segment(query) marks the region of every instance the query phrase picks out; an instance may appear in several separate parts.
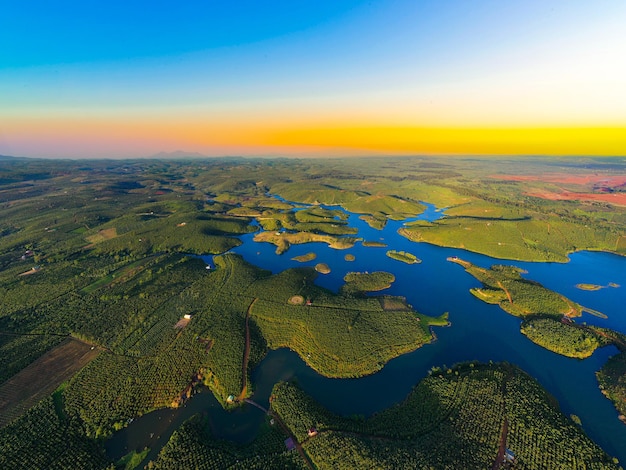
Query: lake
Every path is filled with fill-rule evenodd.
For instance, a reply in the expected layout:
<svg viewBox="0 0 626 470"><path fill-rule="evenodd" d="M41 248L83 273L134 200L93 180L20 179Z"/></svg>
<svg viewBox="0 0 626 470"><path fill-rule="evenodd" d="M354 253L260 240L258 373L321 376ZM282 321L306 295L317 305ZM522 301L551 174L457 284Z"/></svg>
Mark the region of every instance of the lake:
<svg viewBox="0 0 626 470"><path fill-rule="evenodd" d="M295 379L306 392L332 411L345 415L371 415L404 399L415 384L423 378L431 367L471 360L512 362L534 377L558 400L564 413L579 415L586 433L613 456L626 463L626 426L619 421L614 406L601 394L594 374L617 349L611 346L597 350L591 357L584 360L571 359L550 352L534 344L519 332L520 319L507 314L495 305L489 305L475 298L468 290L481 285L460 266L445 260L451 255L487 268L494 264L510 264L526 269L525 278L535 280L585 306L608 315L607 319L585 314L577 320L626 332L626 258L603 252L580 252L572 254L568 263L537 263L502 260L462 250L412 242L396 233L406 221L389 221L383 230L372 229L355 214L347 213L349 226L358 228L358 236L365 240L386 242L387 248L366 247L359 243L347 250L335 250L322 243L294 245L282 255L275 255L275 245L253 242L254 233L242 236L243 245L231 250L251 263L276 273L288 268L328 263L332 273L318 276L316 283L335 292L342 285L345 274L351 271L389 271L397 277L392 286L380 293L404 296L415 310L434 317L448 311L451 327L434 329L438 340L415 351L392 360L379 373L358 379L327 379L309 368L297 354L287 349L271 351L253 372L254 400L266 407L272 387L277 381ZM185 419L198 412L206 412L216 436L241 442L252 441L264 419L263 412L249 405L232 412L225 412L211 393L196 394L182 409L155 411L135 420L131 425L116 434L105 444L110 456L118 458L134 448L152 447L146 460L153 459L172 433ZM411 252L422 260L421 264L410 265L388 258L385 253L389 249ZM442 211L427 203L427 210L415 219L435 220L443 215ZM588 291L575 288L579 282L606 286L612 282L622 287ZM310 262L300 263L290 258L315 251L317 258ZM355 261L345 261L344 256L349 253L355 256Z"/></svg>

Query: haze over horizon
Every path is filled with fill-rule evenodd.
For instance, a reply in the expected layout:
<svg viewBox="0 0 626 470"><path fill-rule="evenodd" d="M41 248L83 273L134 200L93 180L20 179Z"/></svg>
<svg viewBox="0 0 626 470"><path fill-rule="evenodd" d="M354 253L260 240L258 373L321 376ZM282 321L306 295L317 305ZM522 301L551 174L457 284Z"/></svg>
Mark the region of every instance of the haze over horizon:
<svg viewBox="0 0 626 470"><path fill-rule="evenodd" d="M483 155L626 155L626 28L626 3L618 0L599 1L445 2L380 1L300 2L273 0L266 2L116 2L12 2L3 6L5 22L0 32L0 154L39 157L137 157L180 150L212 156L231 155L255 156L430 155L464 154Z"/></svg>

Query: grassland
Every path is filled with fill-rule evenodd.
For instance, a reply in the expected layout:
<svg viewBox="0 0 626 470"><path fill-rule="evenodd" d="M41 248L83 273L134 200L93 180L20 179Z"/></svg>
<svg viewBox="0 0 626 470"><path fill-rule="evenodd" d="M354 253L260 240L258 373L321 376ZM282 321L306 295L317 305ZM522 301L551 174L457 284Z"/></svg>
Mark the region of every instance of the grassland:
<svg viewBox="0 0 626 470"><path fill-rule="evenodd" d="M579 289L589 291L595 291L599 290L603 288L603 286L598 285L594 284L580 283L575 286Z"/></svg>
<svg viewBox="0 0 626 470"><path fill-rule="evenodd" d="M387 247L387 244L382 242L374 241L363 241L362 244L363 246L370 247L380 248Z"/></svg>
<svg viewBox="0 0 626 470"><path fill-rule="evenodd" d="M323 274L328 274L331 272L331 268L325 263L317 263L314 268L318 273Z"/></svg>
<svg viewBox="0 0 626 470"><path fill-rule="evenodd" d="M312 204L339 205L350 212L369 215L375 218L388 218L399 220L420 214L424 208L421 204L413 202L404 198L388 194L346 189L341 189L333 185L321 184L309 184L305 187L291 184L277 184L272 187L272 192L276 193L289 200Z"/></svg>

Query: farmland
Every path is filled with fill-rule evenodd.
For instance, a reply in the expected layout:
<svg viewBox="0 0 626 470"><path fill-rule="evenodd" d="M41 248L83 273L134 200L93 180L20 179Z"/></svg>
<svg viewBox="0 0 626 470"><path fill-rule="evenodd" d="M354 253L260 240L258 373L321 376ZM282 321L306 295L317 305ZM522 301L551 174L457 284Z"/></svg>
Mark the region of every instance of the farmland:
<svg viewBox="0 0 626 470"><path fill-rule="evenodd" d="M417 384L405 401L370 418L342 417L329 412L292 383L278 383L272 392L272 422L279 420L296 442L300 444L303 454L284 451L277 423L266 427L253 443L243 447L213 439L201 417L192 418L172 437L155 462L153 468L167 468L177 461L194 468L214 468L231 465L235 468L262 468L270 459L277 465L293 468L306 468L308 459L317 468L491 468L496 458L503 422L508 424L507 445L515 451L517 463L521 468L546 469L563 467L578 468L618 469L618 465L582 433L580 428L553 406L549 397L532 378L508 364L488 365L469 363L446 369L433 368L429 376Z"/></svg>
<svg viewBox="0 0 626 470"><path fill-rule="evenodd" d="M423 200L448 209L437 222L413 221L400 230L408 239L458 247L503 258L565 261L568 253L586 249L626 253L626 212L618 206L585 200L553 201L531 195L521 180L494 177L494 170L509 176L510 166L461 159L448 165L422 158L340 161L311 160L81 161L1 160L0 169L0 334L2 419L0 433L0 467L21 465L36 468L105 468L112 463L103 453L102 442L135 419L156 409L181 405L195 382L203 381L226 409L236 408L242 403L226 403L229 395L247 399L255 390L252 372L270 349L290 348L311 368L326 377L355 378L378 373L389 361L433 341L432 327L450 325L443 308L426 315L400 297L362 295L393 284L393 273L353 273L338 294L320 287L315 269L299 267L271 274L228 252L250 239L275 245L280 254L297 244L312 244L298 262L313 261L319 242L337 249L355 248L328 265L333 271L322 278L331 280L345 259L353 261L354 270L364 270L358 235L344 211L319 205L334 205L356 213L374 229L383 230L395 221L421 214ZM438 371L414 389L426 408L413 412L399 405L371 418L354 420L319 411L302 392L280 384L275 409L296 436L303 437L287 407L292 406L327 417L330 428L316 421L321 434L302 445L319 468L337 465L458 465L448 445L458 445L463 459L481 466L495 455L501 424L501 388L507 369L478 367L473 371L463 368ZM527 279L514 267L464 267L484 285L471 293L525 320L522 327L530 340L561 354L582 358L598 346L618 343L609 332L578 328L556 321L580 314L580 305ZM188 466L261 468L269 462L302 467L297 455L283 451L283 432L266 425L252 445L223 442L208 434L202 417L181 427L154 465L164 468L183 455ZM573 465L579 461L540 430L545 422L517 424L509 416L511 433L527 451L526 461L547 468L553 461L538 462L549 445L556 445L558 458ZM623 394L623 357L617 355L597 375L606 394L619 408ZM564 437L580 444L582 461L605 465L605 456L549 412ZM506 387L543 397L537 385L527 385L523 373L514 368ZM491 397L494 409L477 411L472 388ZM468 443L467 428L482 428L480 442ZM70 362L61 368L48 361L58 353ZM403 413L413 417L410 424L395 428L384 421L404 422ZM216 254L210 270L198 255ZM387 247L387 239L361 243L373 247ZM545 169L544 162L530 161L531 169ZM280 401L280 393L294 398L290 405ZM480 412L494 421L477 421ZM532 185L552 185L546 178ZM173 327L185 317L184 328Z"/></svg>
<svg viewBox="0 0 626 470"><path fill-rule="evenodd" d="M502 424L506 419L509 429L507 445L515 451L516 458L523 468L591 467L596 468L617 468L616 464L581 433L579 428L550 404L549 398L532 378L507 364L488 366L471 363L444 370L437 368L417 385L405 401L368 419L345 418L330 413L292 384L283 383L276 386L273 393L272 408L280 417L318 468L429 468L490 468L496 457ZM306 431L313 426L317 431L317 436L309 437Z"/></svg>
<svg viewBox="0 0 626 470"><path fill-rule="evenodd" d="M0 427L4 426L34 405L40 399L51 393L64 381L70 378L76 372L97 356L99 352L88 345L75 340L66 339L63 343L43 355L16 374L0 386Z"/></svg>

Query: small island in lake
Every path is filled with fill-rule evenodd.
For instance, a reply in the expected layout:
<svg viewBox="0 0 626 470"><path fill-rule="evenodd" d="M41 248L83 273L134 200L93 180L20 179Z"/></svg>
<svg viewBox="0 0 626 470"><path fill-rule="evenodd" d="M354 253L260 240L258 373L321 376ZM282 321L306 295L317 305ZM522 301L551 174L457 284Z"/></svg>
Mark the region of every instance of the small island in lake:
<svg viewBox="0 0 626 470"><path fill-rule="evenodd" d="M296 256L290 259L300 262L306 262L311 261L316 259L317 255L313 252L310 252L303 255Z"/></svg>
<svg viewBox="0 0 626 470"><path fill-rule="evenodd" d="M386 247L389 246L385 243L377 241L363 241L362 244L363 246L370 247Z"/></svg>
<svg viewBox="0 0 626 470"><path fill-rule="evenodd" d="M421 260L414 255L404 251L390 250L386 252L387 257L409 264L414 264L421 263Z"/></svg>
<svg viewBox="0 0 626 470"><path fill-rule="evenodd" d="M342 285L341 291L343 294L350 295L383 290L389 288L395 280L395 276L387 272L379 271L370 273L366 272L350 272L343 278L346 283L343 287Z"/></svg>
<svg viewBox="0 0 626 470"><path fill-rule="evenodd" d="M331 271L330 267L325 263L318 263L317 265L316 263L315 270L318 272L322 274L329 274Z"/></svg>
<svg viewBox="0 0 626 470"><path fill-rule="evenodd" d="M288 232L273 232L265 231L255 235L253 239L256 242L268 242L277 246L276 253L281 254L288 250L292 244L300 244L316 242L320 242L327 243L330 248L339 249L346 249L351 248L358 239L353 237L340 237L332 235L328 235L306 232L298 232L294 233Z"/></svg>
<svg viewBox="0 0 626 470"><path fill-rule="evenodd" d="M606 286L595 285L597 284L578 283L580 284L576 284L576 288L583 290L590 291L596 291L601 289L605 287Z"/></svg>

